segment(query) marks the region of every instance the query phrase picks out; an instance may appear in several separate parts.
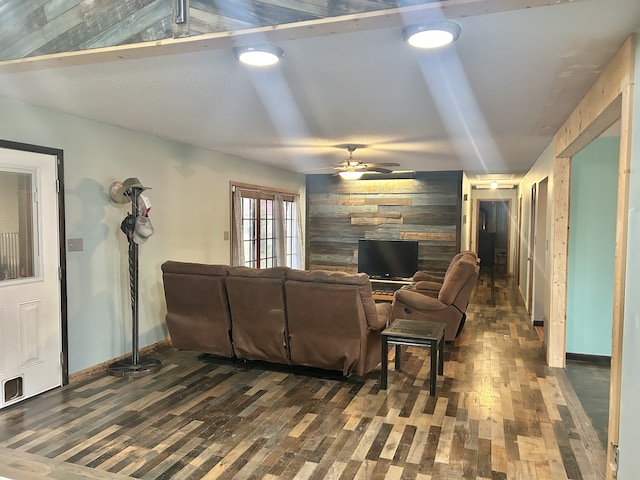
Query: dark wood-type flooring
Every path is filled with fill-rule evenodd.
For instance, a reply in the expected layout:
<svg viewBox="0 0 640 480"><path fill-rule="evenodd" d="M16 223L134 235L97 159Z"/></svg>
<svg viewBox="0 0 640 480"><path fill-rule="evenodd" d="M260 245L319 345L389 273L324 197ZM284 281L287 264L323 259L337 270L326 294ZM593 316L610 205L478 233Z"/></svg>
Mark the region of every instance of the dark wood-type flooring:
<svg viewBox="0 0 640 480"><path fill-rule="evenodd" d="M402 372L390 371L388 390L379 390L379 369L363 378L303 374L286 369L197 358L197 352L167 350L154 354L164 362L160 373L129 381L106 375L62 388L0 411L0 475L14 480L47 479L113 479L134 477L148 479L434 479L604 479L605 453L563 370L546 367L543 349L514 286L505 277L483 272L468 310L468 320L458 340L446 346L444 377L439 377L437 396L429 396L429 349L411 347L403 349Z"/></svg>
<svg viewBox="0 0 640 480"><path fill-rule="evenodd" d="M601 364L578 361L567 361L566 370L566 374L579 400L591 422L605 450L608 442L609 398L610 378L610 366Z"/></svg>

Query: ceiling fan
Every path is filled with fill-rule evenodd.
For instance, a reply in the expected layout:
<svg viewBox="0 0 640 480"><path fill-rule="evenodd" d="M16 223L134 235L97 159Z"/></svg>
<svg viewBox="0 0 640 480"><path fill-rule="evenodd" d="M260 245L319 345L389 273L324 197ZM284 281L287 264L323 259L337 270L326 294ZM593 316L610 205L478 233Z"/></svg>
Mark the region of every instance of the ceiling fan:
<svg viewBox="0 0 640 480"><path fill-rule="evenodd" d="M400 165L397 163L365 163L359 160L353 158L353 153L358 147L358 145L346 145L346 148L349 153L348 159L335 165L334 168L337 174L346 179L354 180L359 178L366 172L389 173L393 171L386 167L394 167Z"/></svg>

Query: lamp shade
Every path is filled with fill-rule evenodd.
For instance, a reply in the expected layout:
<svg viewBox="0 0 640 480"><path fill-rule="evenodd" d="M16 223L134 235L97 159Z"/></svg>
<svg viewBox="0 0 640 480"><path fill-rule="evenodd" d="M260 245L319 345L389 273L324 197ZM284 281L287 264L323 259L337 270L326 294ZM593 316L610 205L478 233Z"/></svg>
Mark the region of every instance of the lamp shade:
<svg viewBox="0 0 640 480"><path fill-rule="evenodd" d="M411 46L422 49L432 49L445 46L457 40L461 32L461 28L459 24L453 21L445 20L426 24L412 25L408 26L403 29L403 40Z"/></svg>
<svg viewBox="0 0 640 480"><path fill-rule="evenodd" d="M284 54L284 51L275 45L267 44L262 45L238 47L234 49L237 59L242 63L252 66L262 67L274 65L280 61Z"/></svg>

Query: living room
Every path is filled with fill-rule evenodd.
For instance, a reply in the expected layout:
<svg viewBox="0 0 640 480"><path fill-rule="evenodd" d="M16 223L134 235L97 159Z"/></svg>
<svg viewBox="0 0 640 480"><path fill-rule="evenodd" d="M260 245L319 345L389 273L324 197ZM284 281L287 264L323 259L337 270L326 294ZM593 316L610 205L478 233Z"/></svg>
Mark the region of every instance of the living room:
<svg viewBox="0 0 640 480"><path fill-rule="evenodd" d="M126 262L126 241L119 228L128 207L109 203L108 188L112 182L129 177L138 177L152 189L147 193L152 203L151 215L156 233L140 250L140 344L146 346L164 341L166 337L160 264L168 259L209 263L230 263L230 242L224 237L231 227L229 182L238 182L297 192L305 199L307 191L305 173L280 168L122 127L116 119L110 124L56 111L9 98L1 98L0 103L3 114L0 122L3 140L60 149L64 152L64 178L66 238L83 238L84 248L81 252L66 252L66 267L69 356L68 371L72 375L105 363L130 350L128 288L128 274ZM553 156L546 150L530 175L538 181L553 173ZM340 126L357 123L362 112L354 112L346 105ZM49 95L63 95L73 103L73 92L45 91ZM632 291L638 280L631 271L626 287ZM130 110L122 109L121 117L133 115L137 107L132 103ZM635 258L634 242L629 241L629 262ZM239 126L246 135L252 135L250 126ZM374 149L363 149L359 152L364 157ZM524 189L518 193L526 199L529 192ZM86 81L100 82L98 75ZM634 125L632 131L636 139L638 126ZM11 90L19 90L21 86L13 84ZM337 150L336 158L345 153ZM637 387L632 382L631 393ZM636 231L630 227L630 236Z"/></svg>

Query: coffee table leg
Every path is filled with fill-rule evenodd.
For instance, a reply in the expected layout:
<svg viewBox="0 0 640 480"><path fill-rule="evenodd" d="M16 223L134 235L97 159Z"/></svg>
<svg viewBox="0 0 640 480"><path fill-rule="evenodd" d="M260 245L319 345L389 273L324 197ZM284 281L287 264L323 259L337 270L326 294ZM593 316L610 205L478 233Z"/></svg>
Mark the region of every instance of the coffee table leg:
<svg viewBox="0 0 640 480"><path fill-rule="evenodd" d="M395 346L395 369L396 371L400 371L401 367L401 345L397 344Z"/></svg>
<svg viewBox="0 0 640 480"><path fill-rule="evenodd" d="M438 368L437 357L438 355L437 340L431 340L431 354L430 385L430 395L435 395L436 391L436 384L437 378L436 369Z"/></svg>
<svg viewBox="0 0 640 480"><path fill-rule="evenodd" d="M380 387L383 391L387 389L387 374L388 352L388 346L387 339L384 335L382 338L381 367L381 374Z"/></svg>

